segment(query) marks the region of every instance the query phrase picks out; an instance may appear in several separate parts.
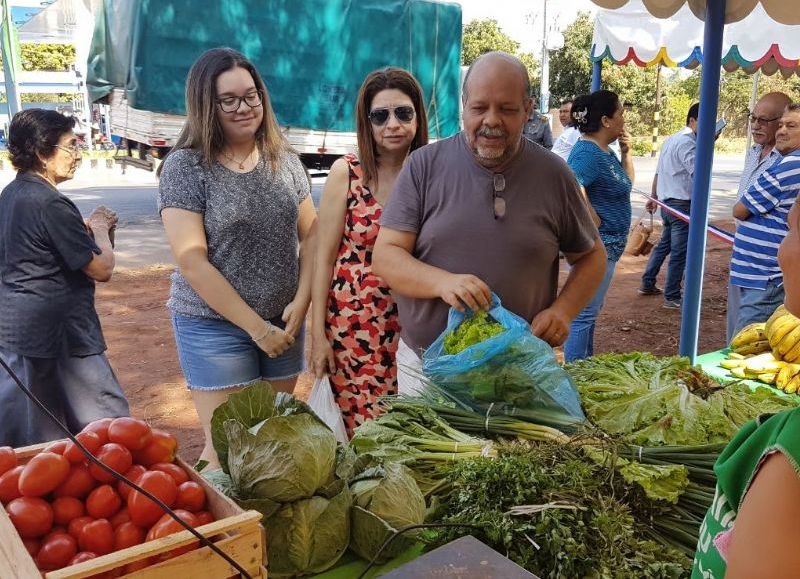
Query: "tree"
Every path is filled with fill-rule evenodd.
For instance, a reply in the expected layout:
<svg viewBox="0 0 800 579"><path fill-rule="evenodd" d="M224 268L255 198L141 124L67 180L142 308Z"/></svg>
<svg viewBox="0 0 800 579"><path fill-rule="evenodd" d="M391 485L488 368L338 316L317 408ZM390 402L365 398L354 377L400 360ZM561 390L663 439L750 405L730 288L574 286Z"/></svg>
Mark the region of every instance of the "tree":
<svg viewBox="0 0 800 579"><path fill-rule="evenodd" d="M474 20L464 27L462 39L462 65L469 66L481 55L493 51L502 51L517 56L526 68L532 85L538 86L539 63L531 53L519 53L519 43L505 34L494 19Z"/></svg>
<svg viewBox="0 0 800 579"><path fill-rule="evenodd" d="M462 38L462 62L463 66L470 66L480 55L493 51L502 51L512 54L516 54L520 44L504 33L498 25L497 21L493 19L485 20L474 20L464 27Z"/></svg>
<svg viewBox="0 0 800 579"><path fill-rule="evenodd" d="M21 69L27 71L68 71L75 62L76 55L75 50L75 46L67 44L29 43L20 44ZM0 57L0 64L2 60Z"/></svg>
<svg viewBox="0 0 800 579"><path fill-rule="evenodd" d="M562 49L553 52L550 58L550 89L552 102L557 103L564 99L587 93L590 89L592 64L589 56L592 44L593 25L588 12L580 12L576 20L565 29L563 33L565 41Z"/></svg>

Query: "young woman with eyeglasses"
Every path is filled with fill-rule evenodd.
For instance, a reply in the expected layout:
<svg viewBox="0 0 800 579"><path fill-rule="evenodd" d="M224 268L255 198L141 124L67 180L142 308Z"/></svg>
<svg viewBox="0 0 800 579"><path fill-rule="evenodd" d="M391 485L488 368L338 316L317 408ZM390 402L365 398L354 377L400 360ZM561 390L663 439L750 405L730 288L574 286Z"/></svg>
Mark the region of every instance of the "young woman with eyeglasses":
<svg viewBox="0 0 800 579"><path fill-rule="evenodd" d="M209 469L219 466L210 436L210 422L214 409L244 384L260 379L269 381L275 390L291 392L303 367L303 323L309 305L312 264L312 228L316 215L310 195L310 183L305 169L282 135L270 103L267 88L253 65L241 54L227 47L206 51L193 65L187 78L186 95L187 121L175 147L160 168L159 209L178 269L173 273L169 302L180 363L207 439L200 458L209 462Z"/></svg>
<svg viewBox="0 0 800 579"><path fill-rule="evenodd" d="M372 250L379 228L379 220L396 178L409 153L428 142L427 119L420 86L411 74L399 68L385 68L369 74L359 90L356 108L356 118L359 155L348 155L335 162L327 179L320 206L318 240L312 295L312 342L310 365L318 378L328 375L349 436L356 427L376 415L378 397L397 392L397 373L395 355L399 341L399 329L396 305L385 283L372 272Z"/></svg>
<svg viewBox="0 0 800 579"><path fill-rule="evenodd" d="M564 345L564 357L567 362L592 356L595 323L606 297L616 265L624 250L630 226L631 216L630 195L634 178L633 164L629 151L630 137L624 127L624 109L618 95L610 91L601 90L590 94L577 97L573 103L571 113L581 136L574 146L568 158L568 162L585 194L605 248L607 256L606 272L603 281L591 301L571 323L568 338ZM618 140L622 159L620 161L610 147L611 143Z"/></svg>

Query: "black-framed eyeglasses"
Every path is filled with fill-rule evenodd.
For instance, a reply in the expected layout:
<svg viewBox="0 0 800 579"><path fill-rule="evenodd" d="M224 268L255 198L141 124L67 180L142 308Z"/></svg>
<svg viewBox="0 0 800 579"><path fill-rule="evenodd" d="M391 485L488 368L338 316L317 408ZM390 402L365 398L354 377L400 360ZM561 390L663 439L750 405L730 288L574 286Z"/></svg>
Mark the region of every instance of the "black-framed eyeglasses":
<svg viewBox="0 0 800 579"><path fill-rule="evenodd" d="M369 118L371 123L376 126L382 126L387 123L391 113L400 122L406 124L411 122L415 116L415 111L413 107L405 105L392 108L384 107L372 109L369 114Z"/></svg>
<svg viewBox="0 0 800 579"><path fill-rule="evenodd" d="M753 124L757 123L762 124L767 124L778 120L782 117L778 116L773 118L769 118L759 117L751 113L748 116L749 122Z"/></svg>
<svg viewBox="0 0 800 579"><path fill-rule="evenodd" d="M506 200L501 195L505 189L505 179L503 174L499 173L493 173L493 212L495 220L504 218L506 211Z"/></svg>
<svg viewBox="0 0 800 579"><path fill-rule="evenodd" d="M217 99L217 103L223 112L231 113L237 111L240 107L242 102L244 102L251 108L259 107L262 103L262 96L260 91L255 91L242 96L230 96Z"/></svg>

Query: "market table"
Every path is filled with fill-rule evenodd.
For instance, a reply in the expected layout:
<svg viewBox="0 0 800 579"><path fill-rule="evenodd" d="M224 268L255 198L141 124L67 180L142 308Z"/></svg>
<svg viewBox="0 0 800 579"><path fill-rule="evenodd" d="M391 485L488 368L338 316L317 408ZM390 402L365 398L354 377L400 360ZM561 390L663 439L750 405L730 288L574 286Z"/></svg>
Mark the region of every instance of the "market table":
<svg viewBox="0 0 800 579"><path fill-rule="evenodd" d="M726 359L728 354L731 352L730 348L723 348L723 349L701 355L696 358L696 362L706 374L720 382L734 382L738 381L747 385L754 390L757 388L768 388L775 393L782 396L796 396L793 394L787 394L769 385L756 380L746 379L741 379L730 375L728 370L718 365L722 360Z"/></svg>

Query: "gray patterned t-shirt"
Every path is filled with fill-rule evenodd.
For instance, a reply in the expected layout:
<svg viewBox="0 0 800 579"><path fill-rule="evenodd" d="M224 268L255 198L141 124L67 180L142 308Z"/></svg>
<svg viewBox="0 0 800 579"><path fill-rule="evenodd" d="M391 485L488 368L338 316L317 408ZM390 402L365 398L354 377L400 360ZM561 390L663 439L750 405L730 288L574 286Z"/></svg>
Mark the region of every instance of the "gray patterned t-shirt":
<svg viewBox="0 0 800 579"><path fill-rule="evenodd" d="M165 160L160 178L158 208L178 208L202 214L207 241L209 262L217 268L243 299L250 306L265 320L278 317L296 293L299 274L298 249L299 244L297 227L300 203L310 194L310 185L303 166L296 155L288 154L280 162L275 173L263 159L249 173L236 173L215 162L210 169L201 163L199 153L193 150L175 150ZM174 313L205 318L222 319L220 315L207 305L176 267L172 277L172 284L167 307Z"/></svg>

